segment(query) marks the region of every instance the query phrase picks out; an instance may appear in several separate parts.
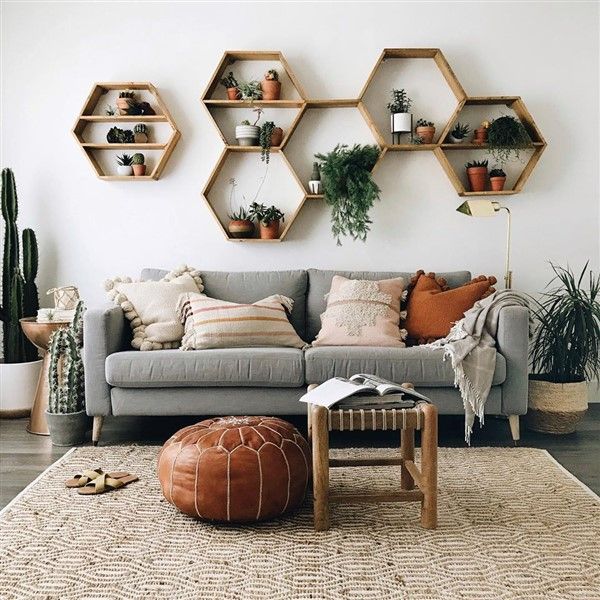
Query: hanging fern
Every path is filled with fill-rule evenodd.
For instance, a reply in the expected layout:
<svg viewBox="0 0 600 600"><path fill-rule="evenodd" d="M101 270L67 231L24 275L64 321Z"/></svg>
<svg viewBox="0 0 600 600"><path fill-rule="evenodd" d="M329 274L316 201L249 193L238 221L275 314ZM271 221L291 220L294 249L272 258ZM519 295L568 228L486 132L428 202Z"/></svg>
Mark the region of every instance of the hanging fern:
<svg viewBox="0 0 600 600"><path fill-rule="evenodd" d="M328 154L315 154L316 158L321 161L321 170L325 200L331 207L332 232L338 245L342 245L339 237L348 236L355 240L365 241L372 222L368 215L375 201L380 199L380 189L373 180L371 172L380 155L380 150L377 146L356 144L351 147L339 144Z"/></svg>

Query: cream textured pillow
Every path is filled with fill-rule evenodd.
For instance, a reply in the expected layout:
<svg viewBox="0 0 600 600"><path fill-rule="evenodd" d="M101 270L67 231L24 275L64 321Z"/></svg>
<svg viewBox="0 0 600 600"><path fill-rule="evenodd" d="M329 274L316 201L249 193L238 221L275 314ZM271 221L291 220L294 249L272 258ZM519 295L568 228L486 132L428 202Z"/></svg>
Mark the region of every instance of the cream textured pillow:
<svg viewBox="0 0 600 600"><path fill-rule="evenodd" d="M330 292L327 297L327 308L321 316L322 327L312 346L386 346L405 347L406 330L400 328L400 319L406 318L406 312L400 310L400 301L406 296L403 277L379 281L361 280L353 280L337 275L333 277Z"/></svg>
<svg viewBox="0 0 600 600"><path fill-rule="evenodd" d="M273 295L252 304L239 304L211 298L199 293L185 293L180 296L177 310L182 323L185 323L185 332L181 346L182 350L243 347L271 346L303 348L306 344L297 334L288 319L287 312L293 308L293 299L280 295Z"/></svg>
<svg viewBox="0 0 600 600"><path fill-rule="evenodd" d="M121 307L133 330L132 347L143 351L173 348L179 348L184 331L176 312L178 297L185 292L202 292L203 286L199 271L184 266L169 272L161 281L142 281L134 282L129 278L117 278L105 281L105 288L112 300Z"/></svg>

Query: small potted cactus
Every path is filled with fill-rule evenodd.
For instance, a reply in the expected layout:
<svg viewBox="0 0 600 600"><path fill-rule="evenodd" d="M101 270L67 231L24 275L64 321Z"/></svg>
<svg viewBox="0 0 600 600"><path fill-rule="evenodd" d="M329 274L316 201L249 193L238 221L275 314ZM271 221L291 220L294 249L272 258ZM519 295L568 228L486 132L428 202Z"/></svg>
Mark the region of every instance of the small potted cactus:
<svg viewBox="0 0 600 600"><path fill-rule="evenodd" d="M387 104L387 107L390 112L390 128L393 137L397 135L397 142L399 143L401 133L411 133L413 128L412 125L412 115L409 111L413 101L408 96L404 89L391 89L392 101Z"/></svg>
<svg viewBox="0 0 600 600"><path fill-rule="evenodd" d="M284 221L284 213L275 207L276 206L267 207L263 204L259 204L254 202L250 205L249 212L250 217L256 220L259 224L260 239L278 239L280 230L280 222Z"/></svg>
<svg viewBox="0 0 600 600"><path fill-rule="evenodd" d="M125 154L116 157L117 165L117 171L119 176L131 176L133 173L133 167L132 169L133 160L131 156L127 154Z"/></svg>
<svg viewBox="0 0 600 600"><path fill-rule="evenodd" d="M488 160L484 160L480 161L474 161L468 162L465 166L470 186L472 192L480 192L485 191L488 175Z"/></svg>
<svg viewBox="0 0 600 600"><path fill-rule="evenodd" d="M236 126L235 131L235 136L240 146L259 146L259 141L261 128L257 124L262 116L262 109L258 108L254 109L257 115L257 117L252 125L249 120L242 121L240 125Z"/></svg>
<svg viewBox="0 0 600 600"><path fill-rule="evenodd" d="M308 185L310 194L314 195L318 195L322 194L322 185L321 178L320 167L318 162L313 162L313 166L310 181L309 179Z"/></svg>
<svg viewBox="0 0 600 600"><path fill-rule="evenodd" d="M132 158L132 167L134 176L144 176L146 172L145 158L144 154L140 153L135 153Z"/></svg>
<svg viewBox="0 0 600 600"><path fill-rule="evenodd" d="M131 107L135 105L135 92L131 90L127 90L119 93L116 103L120 115L128 115Z"/></svg>
<svg viewBox="0 0 600 600"><path fill-rule="evenodd" d="M418 119L416 124L415 131L416 135L422 139L421 144L432 144L435 133L435 127L433 122L428 121L424 119Z"/></svg>
<svg viewBox="0 0 600 600"><path fill-rule="evenodd" d="M142 123L140 123L135 125L134 130L134 143L147 143L149 139L149 130L148 126Z"/></svg>
<svg viewBox="0 0 600 600"><path fill-rule="evenodd" d="M220 84L224 86L226 89L227 96L229 100L236 100L240 98L240 93L238 88L239 84L232 71L230 71L226 76L220 79Z"/></svg>
<svg viewBox="0 0 600 600"><path fill-rule="evenodd" d="M492 191L503 191L506 179L506 174L502 168L496 167L490 171L490 182Z"/></svg>
<svg viewBox="0 0 600 600"><path fill-rule="evenodd" d="M466 142L466 138L470 131L470 126L467 124L462 124L458 121L451 131L449 135L449 141L455 144L464 143Z"/></svg>
<svg viewBox="0 0 600 600"><path fill-rule="evenodd" d="M487 143L488 139L488 129L490 125L489 121L483 121L479 128L475 129L475 133L473 141L474 144L483 144Z"/></svg>
<svg viewBox="0 0 600 600"><path fill-rule="evenodd" d="M264 79L261 83L262 94L263 100L279 100L281 93L281 83L279 80L279 76L277 70L271 69L264 74Z"/></svg>

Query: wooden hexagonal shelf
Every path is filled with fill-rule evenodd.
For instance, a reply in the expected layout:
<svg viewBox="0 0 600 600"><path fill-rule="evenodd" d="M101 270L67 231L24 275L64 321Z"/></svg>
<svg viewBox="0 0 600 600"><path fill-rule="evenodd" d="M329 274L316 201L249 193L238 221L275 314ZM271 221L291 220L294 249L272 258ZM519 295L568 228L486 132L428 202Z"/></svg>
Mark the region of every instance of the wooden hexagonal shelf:
<svg viewBox="0 0 600 600"><path fill-rule="evenodd" d="M73 128L73 134L100 179L115 181L139 181L159 179L180 137L180 133L172 117L154 85L147 82L105 82L94 85ZM88 130L98 124L114 126L123 123L132 123L155 124L159 127L164 123L163 142L131 143L106 143L106 131L98 132L103 138L98 140L91 132L88 136ZM118 150L157 151L161 153L154 159L154 164L149 174L142 176L122 176L109 173L108 164L102 155L109 151L120 151ZM113 91L133 90L141 94L143 100L149 102L156 114L144 115L109 115L100 109L100 101Z"/></svg>

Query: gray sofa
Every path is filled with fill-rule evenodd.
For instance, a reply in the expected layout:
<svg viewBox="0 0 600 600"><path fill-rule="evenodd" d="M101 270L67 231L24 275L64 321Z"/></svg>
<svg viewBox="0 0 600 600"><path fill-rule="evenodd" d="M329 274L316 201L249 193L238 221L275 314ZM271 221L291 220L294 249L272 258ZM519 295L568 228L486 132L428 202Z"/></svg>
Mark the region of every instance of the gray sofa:
<svg viewBox="0 0 600 600"><path fill-rule="evenodd" d="M87 413L94 417L93 442L99 441L104 415L236 415L251 414L292 415L305 413L305 405L297 402L308 384L322 382L334 376L348 376L361 372L373 373L398 382L411 381L436 404L441 414L463 414L463 407L459 392L453 387L454 375L449 361L442 360L442 350L434 351L420 347L398 348L374 347L319 347L302 350L291 348L262 348L214 349L195 351L165 350L142 352L130 348L130 328L119 306L87 310L84 322L84 355ZM202 272L206 295L228 301L252 303L277 292L295 299L290 319L298 334L308 342L314 340L320 328L320 315L325 309L325 298L335 273L351 278L380 279L402 276L408 280L410 272L354 272L310 270L250 272ZM486 413L509 416L513 439L518 439L519 416L527 411L528 314L526 309L514 307L502 310L498 330L498 352L493 384L486 406ZM468 271L441 273L451 287L459 286L472 278ZM155 280L164 276L167 271L144 269L142 279Z"/></svg>

